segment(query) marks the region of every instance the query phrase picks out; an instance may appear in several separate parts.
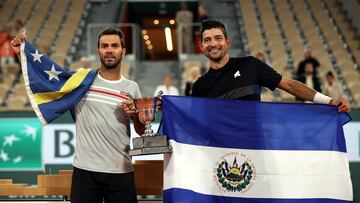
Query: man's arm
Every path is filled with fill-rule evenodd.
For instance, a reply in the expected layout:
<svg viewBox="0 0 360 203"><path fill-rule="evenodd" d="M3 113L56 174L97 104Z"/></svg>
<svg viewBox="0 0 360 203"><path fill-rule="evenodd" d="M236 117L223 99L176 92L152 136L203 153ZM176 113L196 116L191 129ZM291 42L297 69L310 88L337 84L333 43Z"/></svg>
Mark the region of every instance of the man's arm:
<svg viewBox="0 0 360 203"><path fill-rule="evenodd" d="M135 113L130 115L133 121L135 130L137 134L141 135L144 134L145 129L145 125L141 123L139 119L137 114Z"/></svg>
<svg viewBox="0 0 360 203"><path fill-rule="evenodd" d="M314 101L315 103L319 103L335 105L339 105L338 110L340 112L349 112L350 108L347 104L346 100L344 99L331 98L319 93L300 82L284 77L283 77L280 82L278 86L281 89L303 100L310 101Z"/></svg>

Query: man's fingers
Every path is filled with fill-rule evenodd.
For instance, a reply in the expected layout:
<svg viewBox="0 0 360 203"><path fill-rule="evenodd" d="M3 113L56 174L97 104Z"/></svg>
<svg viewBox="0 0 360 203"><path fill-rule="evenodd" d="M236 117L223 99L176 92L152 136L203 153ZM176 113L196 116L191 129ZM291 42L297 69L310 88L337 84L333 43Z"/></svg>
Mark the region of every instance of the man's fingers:
<svg viewBox="0 0 360 203"><path fill-rule="evenodd" d="M345 106L340 109L342 113L343 112L350 112L350 107L346 106Z"/></svg>
<svg viewBox="0 0 360 203"><path fill-rule="evenodd" d="M334 105L338 106L338 112L350 112L351 108L350 107L347 103L346 99L342 98L340 99L332 99L331 104Z"/></svg>
<svg viewBox="0 0 360 203"><path fill-rule="evenodd" d="M15 47L16 47L20 46L22 42L26 39L26 34L27 33L23 32L19 34L11 41L11 45Z"/></svg>
<svg viewBox="0 0 360 203"><path fill-rule="evenodd" d="M133 114L137 112L133 109L131 109L127 107L125 109L124 107L124 112L128 114Z"/></svg>
<svg viewBox="0 0 360 203"><path fill-rule="evenodd" d="M121 107L123 107L123 111L128 114L134 114L136 113L136 109L134 105L134 102L132 101L125 101L121 103L120 106Z"/></svg>
<svg viewBox="0 0 360 203"><path fill-rule="evenodd" d="M339 106L338 111L339 112L346 112L346 107L344 106Z"/></svg>
<svg viewBox="0 0 360 203"><path fill-rule="evenodd" d="M338 112L341 113L345 113L346 111L346 113L350 112L350 109L348 108L344 108L342 109L338 109Z"/></svg>
<svg viewBox="0 0 360 203"><path fill-rule="evenodd" d="M350 112L350 107L348 105L341 103L338 108L338 112Z"/></svg>

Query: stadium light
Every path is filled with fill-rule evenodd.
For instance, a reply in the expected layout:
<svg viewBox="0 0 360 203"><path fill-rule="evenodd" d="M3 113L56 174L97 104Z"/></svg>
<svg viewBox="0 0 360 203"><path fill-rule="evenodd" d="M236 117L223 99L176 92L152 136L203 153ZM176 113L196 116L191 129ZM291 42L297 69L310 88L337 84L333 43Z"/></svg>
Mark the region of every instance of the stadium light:
<svg viewBox="0 0 360 203"><path fill-rule="evenodd" d="M165 31L166 43L167 49L168 51L172 51L173 49L172 38L171 33L171 29L169 27L165 27Z"/></svg>

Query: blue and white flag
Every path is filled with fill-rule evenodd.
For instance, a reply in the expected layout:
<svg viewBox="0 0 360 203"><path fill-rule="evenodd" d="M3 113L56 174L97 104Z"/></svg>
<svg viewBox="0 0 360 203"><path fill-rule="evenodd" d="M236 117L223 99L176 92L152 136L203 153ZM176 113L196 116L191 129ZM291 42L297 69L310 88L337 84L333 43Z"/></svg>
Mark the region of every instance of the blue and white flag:
<svg viewBox="0 0 360 203"><path fill-rule="evenodd" d="M347 113L341 114L337 112L337 107L327 105L309 104L267 103L248 101L235 101L215 99L163 96L163 118L160 132L168 136L170 143L173 148L173 154L165 154L164 171L164 203L213 203L217 202L266 203L348 203L352 202L353 196L344 136L343 131L343 125L351 119Z"/></svg>
<svg viewBox="0 0 360 203"><path fill-rule="evenodd" d="M21 65L27 92L28 95L33 108L37 116L43 125L44 125L52 121L70 109L82 99L91 85L96 75L96 71L87 69L82 69L76 72L71 72L64 69L51 60L28 42L26 40L21 46Z"/></svg>

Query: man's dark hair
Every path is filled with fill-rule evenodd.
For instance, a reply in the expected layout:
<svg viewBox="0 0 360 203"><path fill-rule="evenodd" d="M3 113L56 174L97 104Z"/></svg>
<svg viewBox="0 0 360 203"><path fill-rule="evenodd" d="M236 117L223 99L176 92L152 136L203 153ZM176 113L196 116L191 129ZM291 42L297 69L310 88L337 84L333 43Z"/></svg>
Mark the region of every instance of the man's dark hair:
<svg viewBox="0 0 360 203"><path fill-rule="evenodd" d="M225 25L220 21L216 20L205 20L201 22L200 32L201 34L201 42L203 39L203 33L206 29L207 30L214 28L217 28L221 30L226 39L228 38L228 37Z"/></svg>
<svg viewBox="0 0 360 203"><path fill-rule="evenodd" d="M330 71L328 72L327 72L326 76L330 76L330 77L334 78L334 76L332 72Z"/></svg>
<svg viewBox="0 0 360 203"><path fill-rule="evenodd" d="M112 27L109 27L105 28L99 32L98 37L98 49L100 45L100 38L104 35L117 35L119 36L122 48L126 48L125 47L124 35L122 31L117 28Z"/></svg>
<svg viewBox="0 0 360 203"><path fill-rule="evenodd" d="M315 69L314 63L312 61L308 61L308 59L305 63L305 67L307 65L312 65Z"/></svg>

